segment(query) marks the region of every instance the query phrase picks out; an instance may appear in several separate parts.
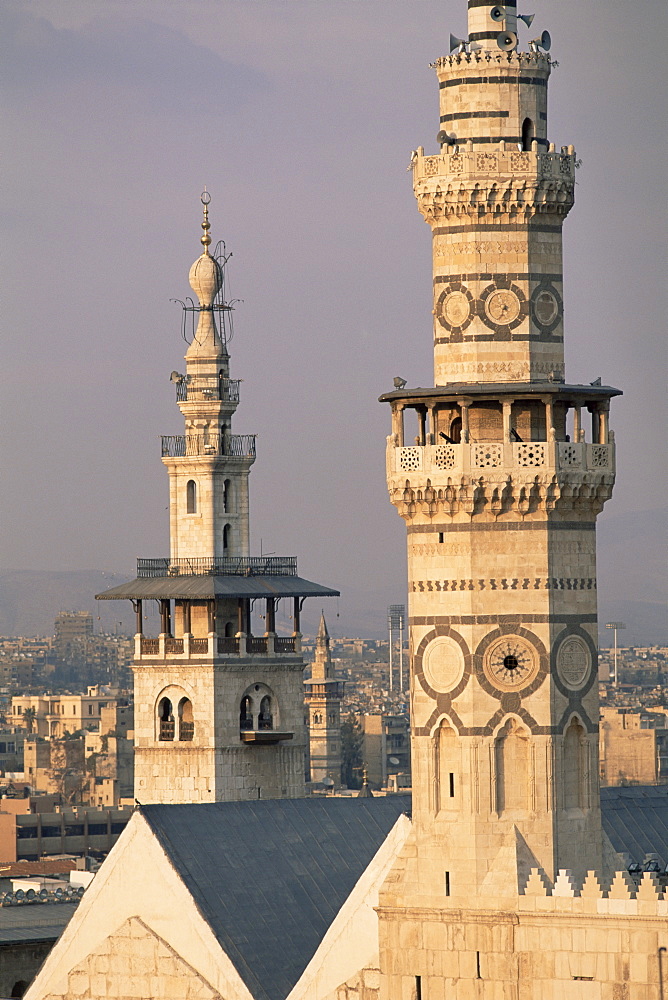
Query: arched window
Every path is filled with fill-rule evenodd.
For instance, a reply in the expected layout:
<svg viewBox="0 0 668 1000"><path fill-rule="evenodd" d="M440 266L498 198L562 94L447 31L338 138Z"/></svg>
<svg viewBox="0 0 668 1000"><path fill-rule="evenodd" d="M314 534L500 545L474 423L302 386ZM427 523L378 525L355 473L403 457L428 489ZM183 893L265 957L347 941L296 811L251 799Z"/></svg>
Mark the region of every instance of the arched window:
<svg viewBox="0 0 668 1000"><path fill-rule="evenodd" d="M226 524L223 529L223 550L226 554L228 552L230 544L230 525Z"/></svg>
<svg viewBox="0 0 668 1000"><path fill-rule="evenodd" d="M583 808L583 751L584 729L574 718L566 731L564 739L563 762L564 809Z"/></svg>
<svg viewBox="0 0 668 1000"><path fill-rule="evenodd" d="M241 701L240 708L240 730L253 730L253 712L252 699L248 696L244 696Z"/></svg>
<svg viewBox="0 0 668 1000"><path fill-rule="evenodd" d="M512 719L505 724L496 741L495 753L497 795L497 813L526 810L528 806L529 768L529 743L526 732Z"/></svg>
<svg viewBox="0 0 668 1000"><path fill-rule="evenodd" d="M525 151L530 151L532 147L532 143L534 138L534 125L532 120L527 117L524 121L522 127L522 149Z"/></svg>
<svg viewBox="0 0 668 1000"><path fill-rule="evenodd" d="M160 701L158 707L159 741L170 741L174 740L175 730L175 724L172 703L169 698L163 697Z"/></svg>
<svg viewBox="0 0 668 1000"><path fill-rule="evenodd" d="M271 698L268 694L262 697L260 705L260 712L258 718L258 729L263 730L267 730L272 729L273 723Z"/></svg>
<svg viewBox="0 0 668 1000"><path fill-rule="evenodd" d="M461 440L462 422L461 417L456 417L451 421L449 436L453 444L459 444Z"/></svg>
<svg viewBox="0 0 668 1000"><path fill-rule="evenodd" d="M223 508L225 513L231 512L232 493L232 489L230 480L225 480L223 488Z"/></svg>
<svg viewBox="0 0 668 1000"><path fill-rule="evenodd" d="M191 701L186 698L182 698L178 705L179 728L179 741L192 741L194 736L194 721Z"/></svg>
<svg viewBox="0 0 668 1000"><path fill-rule="evenodd" d="M320 714L316 713L313 717L313 724L316 725L320 725L322 722L322 717Z"/></svg>
<svg viewBox="0 0 668 1000"><path fill-rule="evenodd" d="M193 480L188 480L186 491L187 497L187 513L197 513L197 483Z"/></svg>
<svg viewBox="0 0 668 1000"><path fill-rule="evenodd" d="M459 789L461 770L461 750L459 741L455 732L445 719L441 724L436 734L436 759L437 771L436 794L437 811L457 808L459 804Z"/></svg>
<svg viewBox="0 0 668 1000"><path fill-rule="evenodd" d="M225 637L233 637L235 634L235 628L234 623L230 622L226 622L224 631Z"/></svg>
<svg viewBox="0 0 668 1000"><path fill-rule="evenodd" d="M336 713L334 712L330 712L329 715L329 721L330 725L335 725L336 723Z"/></svg>

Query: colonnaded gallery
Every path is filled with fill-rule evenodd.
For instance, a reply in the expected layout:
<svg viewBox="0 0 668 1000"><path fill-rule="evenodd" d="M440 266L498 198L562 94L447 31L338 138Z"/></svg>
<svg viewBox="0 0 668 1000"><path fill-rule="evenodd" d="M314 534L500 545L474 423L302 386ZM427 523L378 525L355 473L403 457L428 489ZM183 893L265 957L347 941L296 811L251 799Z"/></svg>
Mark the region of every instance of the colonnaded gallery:
<svg viewBox="0 0 668 1000"><path fill-rule="evenodd" d="M551 39L545 31L523 44L535 31L511 1L502 6L468 0L468 34L433 64L441 97L437 148L414 150L411 169L417 206L433 235L434 386L409 390L400 378L381 400L390 405L392 422L386 450L389 498L407 524L413 797L305 797L304 772L306 741L300 613L305 598L333 596L337 591L301 578L293 557L250 557L248 486L256 439L231 432L241 384L231 376L224 250L211 248L208 196L204 195L203 252L190 269L190 282L197 299L185 371L171 373L185 431L161 443L170 489L170 555L138 561L137 580L97 596L133 602L135 608L136 796L140 805L27 994L28 1000L80 1000L168 998L247 1000L657 1000L663 996L663 957L668 941L668 902L653 872L631 879L628 858L650 849L667 861L668 843L652 830L656 799L639 789L599 792L595 522L614 485L615 454L608 408L618 389L569 383L563 360L562 225L573 205L576 151L549 142L547 106ZM340 754L326 699L318 708L319 754ZM144 635L143 600L161 603L160 635ZM291 636L276 631L278 601L288 601L293 617Z"/></svg>

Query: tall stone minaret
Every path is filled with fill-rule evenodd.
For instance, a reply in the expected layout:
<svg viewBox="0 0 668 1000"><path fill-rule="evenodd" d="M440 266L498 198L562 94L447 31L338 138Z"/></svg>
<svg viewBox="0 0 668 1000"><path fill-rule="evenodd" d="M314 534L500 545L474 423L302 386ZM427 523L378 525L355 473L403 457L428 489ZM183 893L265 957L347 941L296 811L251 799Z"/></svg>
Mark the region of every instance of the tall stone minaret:
<svg viewBox="0 0 668 1000"><path fill-rule="evenodd" d="M335 596L339 593L298 577L295 557L250 557L249 552L249 471L255 459L255 436L232 434L231 421L239 401L239 381L230 378L227 346L230 306L225 296L225 257L210 254L209 196L204 192L203 251L190 269L190 283L199 304L186 308L197 320L183 375L173 371L178 406L185 420L184 434L162 438L162 455L170 480L170 558L138 560L137 580L98 595L100 599L132 599L137 617L134 667L135 729L135 796L143 804L293 797L303 796L306 740L303 712L303 659L301 653L300 612L305 597ZM156 599L161 609L160 635L152 637L143 634L143 601ZM276 634L276 607L281 600L290 601L294 629L289 637ZM253 612L262 614L261 635L253 635Z"/></svg>
<svg viewBox="0 0 668 1000"><path fill-rule="evenodd" d="M421 147L413 155L413 182L419 210L433 233L434 387L395 391L380 397L391 404L393 424L386 453L390 499L407 524L413 781L413 856L387 892L381 923L412 906L488 905L504 893L517 893L532 866L553 880L558 870L601 870L603 852L599 797L595 523L614 481L614 442L608 427L609 399L619 391L599 384L571 385L564 379L561 227L573 203L576 159L573 147L556 148L548 141L547 90L550 68L548 36L521 52L514 32L523 25L513 3L497 7L469 0L469 35L458 51L434 63L440 91L440 150L427 155Z"/></svg>
<svg viewBox="0 0 668 1000"><path fill-rule="evenodd" d="M341 749L341 703L344 693L344 682L336 678L331 656L330 639L323 612L321 616L316 643L315 656L310 679L305 682L305 699L309 716L310 774L312 781L318 783L330 778L338 788L341 783L342 754Z"/></svg>

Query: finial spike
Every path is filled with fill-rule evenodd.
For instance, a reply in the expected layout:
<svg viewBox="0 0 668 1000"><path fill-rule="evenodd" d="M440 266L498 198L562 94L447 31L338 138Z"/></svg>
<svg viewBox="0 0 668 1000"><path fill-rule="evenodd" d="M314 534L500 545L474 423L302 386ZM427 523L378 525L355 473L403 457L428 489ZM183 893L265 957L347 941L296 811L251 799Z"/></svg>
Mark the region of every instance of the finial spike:
<svg viewBox="0 0 668 1000"><path fill-rule="evenodd" d="M211 242L211 237L209 233L210 225L208 218L208 206L212 198L205 187L201 195L201 202L203 206L203 220L201 224L201 227L204 232L201 238L201 242L204 247L204 251L207 255L209 252L208 248Z"/></svg>

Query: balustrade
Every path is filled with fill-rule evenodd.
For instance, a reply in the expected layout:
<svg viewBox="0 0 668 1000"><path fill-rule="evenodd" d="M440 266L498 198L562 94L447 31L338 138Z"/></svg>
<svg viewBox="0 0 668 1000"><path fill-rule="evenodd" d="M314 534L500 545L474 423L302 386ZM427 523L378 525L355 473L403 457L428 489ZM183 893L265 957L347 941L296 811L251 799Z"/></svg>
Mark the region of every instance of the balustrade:
<svg viewBox="0 0 668 1000"><path fill-rule="evenodd" d="M504 443L498 442L473 442L469 444L445 444L399 447L390 444L392 466L396 474L420 472L426 474L447 473L460 474L478 470L513 467L517 468L576 469L591 471L610 468L613 462L613 444L589 444L558 441L535 441Z"/></svg>

